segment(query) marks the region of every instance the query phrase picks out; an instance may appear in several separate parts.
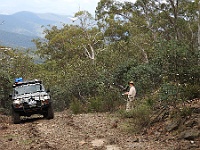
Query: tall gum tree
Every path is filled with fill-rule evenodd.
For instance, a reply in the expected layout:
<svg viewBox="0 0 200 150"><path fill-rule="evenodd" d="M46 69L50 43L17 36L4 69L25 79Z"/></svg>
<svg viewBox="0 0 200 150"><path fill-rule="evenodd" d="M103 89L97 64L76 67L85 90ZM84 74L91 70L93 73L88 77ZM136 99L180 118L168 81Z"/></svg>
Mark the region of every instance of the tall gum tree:
<svg viewBox="0 0 200 150"><path fill-rule="evenodd" d="M139 49L143 58L144 62L148 63L151 53L151 49L153 49L153 45L160 40L174 40L185 43L190 45L191 49L193 49L197 46L197 42L195 42L197 37L198 15L198 8L196 4L199 0L194 1L188 0L164 0L166 1L158 0L138 0L134 3L128 2L120 3L119 1L111 0L101 0L98 4L96 12L96 20L97 18L99 28L105 32L105 36L112 42L123 40L132 45L135 49ZM123 38L124 34L127 38L125 39Z"/></svg>
<svg viewBox="0 0 200 150"><path fill-rule="evenodd" d="M80 26L82 30L82 36L84 40L83 41L81 47L83 47L85 55L90 59L92 60L93 64L94 64L95 57L96 53L96 49L98 49L98 46L101 42L102 44L102 32L98 31L99 30L95 27L96 25L95 21L91 14L87 11L78 11L74 16L74 17L79 19L78 20L76 20L80 22Z"/></svg>
<svg viewBox="0 0 200 150"><path fill-rule="evenodd" d="M124 53L131 53L128 55L132 55L133 58L140 53L142 62L147 63L149 62L148 58L147 49L149 49L147 45L148 41L150 37L147 33L148 31L143 27L147 25L146 24L145 17L140 14L133 2L125 2L123 3L118 1L112 0L101 0L98 4L98 5L96 9L96 18L98 23L97 23L99 27L104 33L106 41L109 41L110 44L115 43L120 43L118 44L124 43L124 45L121 45L121 48L125 47L129 47L127 52L125 49ZM132 51L133 52L128 52L128 51ZM144 43L146 44L141 44Z"/></svg>
<svg viewBox="0 0 200 150"><path fill-rule="evenodd" d="M72 22L74 22L70 25L66 24L60 29L54 26L49 29L45 29L44 34L45 32L45 40L42 41L41 39L35 41L36 44L38 49L38 53L42 57L46 58L45 57L49 60L55 60L57 63L59 60L60 67L64 67L72 59L77 58L82 59L89 58L94 63L96 55L98 50L101 46L102 40L102 34L95 25L94 19L93 19L91 14L86 11L80 11L76 13L75 14L73 19L72 17Z"/></svg>

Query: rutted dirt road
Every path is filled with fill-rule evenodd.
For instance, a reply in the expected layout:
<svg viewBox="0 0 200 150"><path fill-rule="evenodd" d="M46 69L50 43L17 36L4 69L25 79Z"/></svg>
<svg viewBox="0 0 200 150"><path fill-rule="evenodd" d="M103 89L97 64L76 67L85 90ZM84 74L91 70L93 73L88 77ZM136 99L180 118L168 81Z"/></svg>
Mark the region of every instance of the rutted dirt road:
<svg viewBox="0 0 200 150"><path fill-rule="evenodd" d="M196 148L198 149L197 144L198 140L193 142L185 140L180 141L176 140L172 135L160 135L158 131L154 132L150 134L142 134L136 135L132 133L128 133L122 130L124 124L124 120L119 118L115 114L105 113L83 114L74 115L66 111L55 113L55 118L51 120L47 120L43 118L26 119L20 124L12 124L10 121L10 117L0 115L0 150L30 150L28 149L37 150L102 150L166 150L170 150L181 149L180 143L187 145L196 144Z"/></svg>

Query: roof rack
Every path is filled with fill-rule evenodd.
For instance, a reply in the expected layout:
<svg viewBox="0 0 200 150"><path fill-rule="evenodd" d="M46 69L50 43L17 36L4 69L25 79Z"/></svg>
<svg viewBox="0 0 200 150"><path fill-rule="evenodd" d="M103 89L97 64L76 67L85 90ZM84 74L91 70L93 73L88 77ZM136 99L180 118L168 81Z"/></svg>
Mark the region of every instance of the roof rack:
<svg viewBox="0 0 200 150"><path fill-rule="evenodd" d="M37 83L41 84L42 82L42 81L37 79L25 81L24 82L22 78L16 78L15 80L15 84L14 82L13 87L19 86L22 85L33 84Z"/></svg>

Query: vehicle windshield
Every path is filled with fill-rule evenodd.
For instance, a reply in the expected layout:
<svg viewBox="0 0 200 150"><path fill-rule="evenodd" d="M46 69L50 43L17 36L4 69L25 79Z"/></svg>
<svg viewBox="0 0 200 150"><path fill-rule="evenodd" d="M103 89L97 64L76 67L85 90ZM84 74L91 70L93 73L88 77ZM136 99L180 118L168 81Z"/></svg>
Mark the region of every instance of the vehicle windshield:
<svg viewBox="0 0 200 150"><path fill-rule="evenodd" d="M32 93L43 91L44 91L44 87L40 84L26 84L28 85L24 85L15 87L14 92L15 95L20 95Z"/></svg>

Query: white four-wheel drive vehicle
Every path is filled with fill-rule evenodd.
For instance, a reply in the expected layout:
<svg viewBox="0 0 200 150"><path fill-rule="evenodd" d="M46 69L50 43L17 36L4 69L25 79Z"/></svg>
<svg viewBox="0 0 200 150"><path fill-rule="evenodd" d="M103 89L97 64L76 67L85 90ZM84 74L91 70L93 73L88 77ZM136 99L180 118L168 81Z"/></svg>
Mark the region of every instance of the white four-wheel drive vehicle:
<svg viewBox="0 0 200 150"><path fill-rule="evenodd" d="M48 119L52 119L54 118L54 114L52 106L52 102L50 98L49 91L46 91L42 83L42 81L35 79L36 80L27 81L23 81L23 79L21 78L17 78L16 80L15 78L15 83L13 85L13 91L12 95L9 96L12 97L12 108L13 122L16 124L21 122L20 116L27 116L29 117L34 114L40 114L47 118Z"/></svg>

